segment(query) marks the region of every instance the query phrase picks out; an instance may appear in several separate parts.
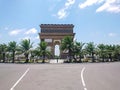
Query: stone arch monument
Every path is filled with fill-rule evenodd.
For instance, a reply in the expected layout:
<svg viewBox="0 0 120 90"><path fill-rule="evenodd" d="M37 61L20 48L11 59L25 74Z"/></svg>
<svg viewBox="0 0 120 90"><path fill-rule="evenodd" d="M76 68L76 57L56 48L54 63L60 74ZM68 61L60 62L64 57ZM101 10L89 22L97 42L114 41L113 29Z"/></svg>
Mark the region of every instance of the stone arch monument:
<svg viewBox="0 0 120 90"><path fill-rule="evenodd" d="M59 45L60 47L62 39L66 36L70 36L74 38L75 33L73 33L73 31L74 25L72 24L42 24L40 25L41 31L39 34L41 42L42 41L44 41L48 43L48 47L47 48L50 52L51 50L52 56L51 58L54 58L55 52L55 45ZM60 58L62 58L62 59L67 57L67 53L65 53L60 50Z"/></svg>

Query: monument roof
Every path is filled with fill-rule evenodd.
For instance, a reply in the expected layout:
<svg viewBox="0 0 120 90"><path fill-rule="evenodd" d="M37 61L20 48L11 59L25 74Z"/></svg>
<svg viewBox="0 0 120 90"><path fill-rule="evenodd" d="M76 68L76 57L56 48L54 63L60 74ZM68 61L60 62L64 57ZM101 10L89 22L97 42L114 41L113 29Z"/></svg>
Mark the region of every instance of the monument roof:
<svg viewBox="0 0 120 90"><path fill-rule="evenodd" d="M57 27L55 28L59 27L63 28L61 27L65 28L66 27L73 28L75 26L72 24L41 24L40 27L43 28L47 28L54 27L54 28Z"/></svg>

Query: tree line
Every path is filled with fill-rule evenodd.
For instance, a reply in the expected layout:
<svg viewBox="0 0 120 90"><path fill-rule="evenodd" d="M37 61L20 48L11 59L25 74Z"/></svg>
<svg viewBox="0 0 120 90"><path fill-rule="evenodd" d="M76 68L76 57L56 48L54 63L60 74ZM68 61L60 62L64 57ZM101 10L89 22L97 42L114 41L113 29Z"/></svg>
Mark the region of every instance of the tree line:
<svg viewBox="0 0 120 90"><path fill-rule="evenodd" d="M68 50L68 54L69 60L66 62L89 62L87 61L94 62L100 62L115 61L120 61L120 45L113 45L103 44L99 44L97 45L93 43L95 42L92 42L86 43L73 41L73 38L69 36L68 36L64 38L62 42L61 49L64 50Z"/></svg>
<svg viewBox="0 0 120 90"><path fill-rule="evenodd" d="M116 61L120 61L120 45L116 45L100 44L97 45L92 42L86 43L74 41L72 37L68 36L67 36L62 40L60 48L61 50L66 52L68 56L66 57L69 57L65 59L65 62L71 63L73 62L77 63L86 62L101 62ZM35 58L36 62L41 59L41 63L45 63L46 62L46 58L48 58L52 55L50 51L47 48L47 42L41 41L36 48L33 48L33 43L29 40L31 39L24 39L26 40L22 40L18 45L16 41L11 41L7 44L0 44L0 62L3 63L8 62L15 63L16 61L16 56L18 56L17 59L18 61L20 55L24 55L25 58L24 63L27 63L31 61L29 60L34 60Z"/></svg>
<svg viewBox="0 0 120 90"><path fill-rule="evenodd" d="M15 56L17 56L18 54L17 60L18 60L20 55L24 55L24 60L25 58L24 62L25 61L24 63L28 63L30 60L31 59L37 56L39 57L42 56L43 58L42 64L43 63L45 62L45 57L46 55L50 55L50 52L46 50L47 46L47 43L46 42L42 42L38 44L38 45L34 50L33 47L33 42L30 41L30 39L26 39L22 40L18 45L17 42L13 41L11 41L7 44L0 44L0 62L4 62L3 63L10 61L8 62L15 63L15 59L16 61Z"/></svg>

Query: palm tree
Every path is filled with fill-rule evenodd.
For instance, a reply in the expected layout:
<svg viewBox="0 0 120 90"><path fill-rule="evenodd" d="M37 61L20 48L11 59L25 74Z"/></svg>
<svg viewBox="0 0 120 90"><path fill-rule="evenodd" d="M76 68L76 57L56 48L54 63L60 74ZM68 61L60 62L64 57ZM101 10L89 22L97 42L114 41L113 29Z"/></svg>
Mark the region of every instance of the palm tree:
<svg viewBox="0 0 120 90"><path fill-rule="evenodd" d="M5 56L7 49L7 45L5 44L0 44L0 51L2 55L3 64L5 62L6 54Z"/></svg>
<svg viewBox="0 0 120 90"><path fill-rule="evenodd" d="M37 50L39 50L39 56L40 54L43 58L42 63L45 63L45 58L48 54L48 57L51 53L47 50L47 43L43 41L42 42L38 44Z"/></svg>
<svg viewBox="0 0 120 90"><path fill-rule="evenodd" d="M102 61L103 63L106 55L106 46L104 44L100 44L96 47L98 47L98 51L99 55L102 57Z"/></svg>
<svg viewBox="0 0 120 90"><path fill-rule="evenodd" d="M18 42L12 41L8 43L8 50L12 52L12 58L13 56L12 63L14 63L15 59L15 53L18 48L17 43Z"/></svg>
<svg viewBox="0 0 120 90"><path fill-rule="evenodd" d="M25 64L26 63L30 62L29 61L28 57L29 55L30 50L32 47L33 43L30 42L30 39L25 39L21 41L20 46L21 50L23 51L26 58Z"/></svg>
<svg viewBox="0 0 120 90"><path fill-rule="evenodd" d="M38 57L40 57L40 51L38 47L32 50L31 51L31 58L33 59L33 63L35 60L38 64Z"/></svg>
<svg viewBox="0 0 120 90"><path fill-rule="evenodd" d="M83 52L83 46L86 44L81 42L76 42L76 47L77 55L79 55L79 62L81 62L81 60Z"/></svg>
<svg viewBox="0 0 120 90"><path fill-rule="evenodd" d="M78 42L74 42L74 44L72 48L72 54L74 61L72 61L76 63L77 62L77 58L79 50L78 49L76 43Z"/></svg>
<svg viewBox="0 0 120 90"><path fill-rule="evenodd" d="M61 46L61 48L64 52L64 50L68 51L69 62L72 62L72 57L71 59L72 53L73 49L72 51L74 45L73 40L73 38L69 36L66 36L62 41Z"/></svg>
<svg viewBox="0 0 120 90"><path fill-rule="evenodd" d="M93 42L89 42L89 44L88 42L85 48L88 53L88 54L92 56L92 62L94 62L94 56L95 50L95 46Z"/></svg>
<svg viewBox="0 0 120 90"><path fill-rule="evenodd" d="M114 54L114 59L119 60L120 60L120 45L116 45L112 46L114 47L113 56Z"/></svg>
<svg viewBox="0 0 120 90"><path fill-rule="evenodd" d="M114 48L112 45L106 45L106 51L108 55L109 60L112 61L113 54Z"/></svg>

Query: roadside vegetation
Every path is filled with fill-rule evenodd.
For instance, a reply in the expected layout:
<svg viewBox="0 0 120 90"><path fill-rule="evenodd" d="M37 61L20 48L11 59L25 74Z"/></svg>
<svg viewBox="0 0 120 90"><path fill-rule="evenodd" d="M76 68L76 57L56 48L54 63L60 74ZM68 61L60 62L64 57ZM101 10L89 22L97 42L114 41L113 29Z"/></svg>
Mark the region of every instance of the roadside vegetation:
<svg viewBox="0 0 120 90"><path fill-rule="evenodd" d="M66 52L68 56L69 57L65 59L65 63L74 63L91 62L109 62L120 61L120 45L116 45L100 44L97 45L93 43L95 42L84 43L82 42L73 41L73 38L69 36L67 36L62 40L60 48L61 50ZM45 63L49 62L49 59L51 56L52 55L50 51L47 50L47 43L43 41L39 43L37 47L33 47L33 43L29 40L31 39L24 39L26 40L22 40L19 44L17 42L13 41L11 41L7 44L0 44L0 63L34 63ZM58 56L57 58L59 58Z"/></svg>

